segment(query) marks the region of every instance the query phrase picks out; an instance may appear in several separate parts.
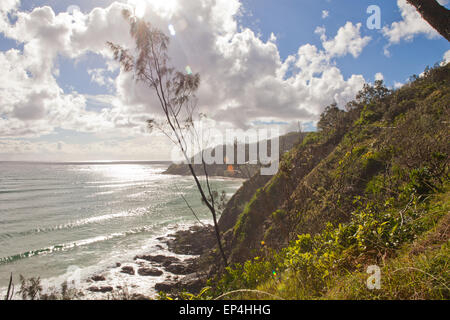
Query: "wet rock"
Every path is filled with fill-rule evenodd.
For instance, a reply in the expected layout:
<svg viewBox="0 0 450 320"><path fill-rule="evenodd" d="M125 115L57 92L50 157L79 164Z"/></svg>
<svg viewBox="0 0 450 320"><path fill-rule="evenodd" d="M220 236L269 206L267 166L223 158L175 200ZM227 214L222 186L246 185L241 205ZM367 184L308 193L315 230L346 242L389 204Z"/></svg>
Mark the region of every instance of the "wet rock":
<svg viewBox="0 0 450 320"><path fill-rule="evenodd" d="M162 292L169 293L175 290L179 287L179 282L170 280L166 280L166 281L159 283L155 284L155 290L158 292Z"/></svg>
<svg viewBox="0 0 450 320"><path fill-rule="evenodd" d="M151 300L151 298L146 296L142 294L133 294L131 297L132 300Z"/></svg>
<svg viewBox="0 0 450 320"><path fill-rule="evenodd" d="M173 263L177 263L181 260L175 257L160 255L152 256L154 255L139 255L134 258L134 260L135 260L139 259L144 260L162 265L166 267Z"/></svg>
<svg viewBox="0 0 450 320"><path fill-rule="evenodd" d="M163 282L155 284L155 290L159 292L171 293L179 291L187 291L195 294L199 292L206 284L206 279L198 276L195 272L186 276L182 279L178 281L174 280L167 280Z"/></svg>
<svg viewBox="0 0 450 320"><path fill-rule="evenodd" d="M130 275L134 275L135 273L134 268L131 266L124 266L123 268L122 266L121 273L129 274Z"/></svg>
<svg viewBox="0 0 450 320"><path fill-rule="evenodd" d="M107 279L102 275L95 275L91 277L91 280L97 282L101 281L105 281Z"/></svg>
<svg viewBox="0 0 450 320"><path fill-rule="evenodd" d="M211 226L202 227L204 226L195 226L187 230L179 231L170 236L173 238L167 240L166 243L170 251L178 254L191 255L200 255L206 252L215 246L214 228Z"/></svg>
<svg viewBox="0 0 450 320"><path fill-rule="evenodd" d="M88 288L89 291L94 292L100 292L102 293L111 292L113 291L113 287L109 286L103 286L99 287L95 286L92 286Z"/></svg>
<svg viewBox="0 0 450 320"><path fill-rule="evenodd" d="M164 273L160 270L155 268L149 268L143 267L138 269L138 274L142 276L160 276Z"/></svg>
<svg viewBox="0 0 450 320"><path fill-rule="evenodd" d="M200 277L195 273L193 273L186 276L181 280L180 285L179 285L182 289L195 294L199 293L201 289L205 287L206 283L206 278Z"/></svg>
<svg viewBox="0 0 450 320"><path fill-rule="evenodd" d="M171 264L165 268L167 271L172 273L176 275L186 275L194 272L195 271L190 265L182 264Z"/></svg>

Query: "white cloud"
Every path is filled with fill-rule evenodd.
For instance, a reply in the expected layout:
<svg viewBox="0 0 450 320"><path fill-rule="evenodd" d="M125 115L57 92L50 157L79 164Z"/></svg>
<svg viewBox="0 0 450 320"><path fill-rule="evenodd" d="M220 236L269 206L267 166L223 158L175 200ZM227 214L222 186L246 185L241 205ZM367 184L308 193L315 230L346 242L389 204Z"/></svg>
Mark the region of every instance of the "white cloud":
<svg viewBox="0 0 450 320"><path fill-rule="evenodd" d="M411 41L416 35L423 34L430 38L435 38L440 36L420 15L415 8L411 5L405 0L397 0L397 4L401 12L402 20L397 22L393 22L390 26L385 26L382 30L383 35L389 40L389 44L398 44L402 40ZM387 50L384 54L388 54Z"/></svg>
<svg viewBox="0 0 450 320"><path fill-rule="evenodd" d="M319 26L315 29L314 33L319 35L322 42L325 42L327 39L326 32L326 28L323 26Z"/></svg>
<svg viewBox="0 0 450 320"><path fill-rule="evenodd" d="M2 0L0 3L0 11L4 12L8 12L13 10L16 9L20 2L20 0Z"/></svg>
<svg viewBox="0 0 450 320"><path fill-rule="evenodd" d="M325 18L329 17L329 11L325 10L323 10L322 13L322 19L327 19Z"/></svg>
<svg viewBox="0 0 450 320"><path fill-rule="evenodd" d="M91 77L91 81L99 85L107 88L111 91L114 86L114 79L107 75L108 69L106 68L96 68L92 69L88 69L87 71L88 73Z"/></svg>
<svg viewBox="0 0 450 320"><path fill-rule="evenodd" d="M395 81L394 84L394 88L397 89L402 88L400 87L404 86L404 83L399 82Z"/></svg>
<svg viewBox="0 0 450 320"><path fill-rule="evenodd" d="M182 71L188 64L193 71L201 74L202 82L198 93L199 109L218 121L218 125L249 126L256 120L265 119L289 122L314 121L326 105L336 101L342 105L352 98L363 85L365 79L358 74L345 79L332 58L350 54L357 58L371 39L360 35L361 24L354 25L350 22L338 30L336 37L328 40L324 28L318 31L323 42L324 51L310 44L302 45L297 52L283 61L280 56L275 35L265 42L249 28L239 29L236 18L240 9L240 2L236 0L205 0L203 1L179 1L176 5L168 6L160 12L147 5L145 17L157 27L166 32L171 24L176 32L169 49L173 64ZM132 75L120 72L115 80L107 74L119 66L111 60L112 56L105 44L108 40L131 48L129 28L121 13L127 4L115 2L106 8L96 8L88 13L56 13L49 7L36 8L31 12L17 12L17 21L12 25L8 22L4 31L6 36L24 44L24 51L12 50L0 53L0 96L0 137L16 137L37 136L50 133L56 128L89 132L110 132L122 130L131 136L143 132L145 119L158 113L159 109L155 96L144 86L133 82ZM87 70L94 82L104 86L115 85L117 96L86 96L76 92L65 92L59 87L56 77L58 73L56 65L58 55L73 59L78 59L88 52L93 52L106 58L107 70L101 67ZM8 9L14 8L15 1L9 0L8 7L2 0L2 6ZM67 151L66 145L62 145L62 150Z"/></svg>
<svg viewBox="0 0 450 320"><path fill-rule="evenodd" d="M379 72L375 74L375 80L379 81L380 80L384 80L384 77L382 73L380 72Z"/></svg>
<svg viewBox="0 0 450 320"><path fill-rule="evenodd" d="M345 80L331 60L331 55L312 46L302 46L296 55L292 55L282 62L273 36L265 43L252 30L245 28L238 31L234 16L239 11L238 1L216 1L216 6L232 6L228 10L229 14L216 17L209 12L225 12L217 9L191 3L173 14L170 20L158 22L161 30L171 22L176 30L176 37L172 40L171 55L176 65L181 69L188 65L201 74L202 82L199 92L200 109L214 119L229 122L237 126L245 127L255 120L269 117L277 121L314 120L326 105L337 99L342 103L346 99L351 99L362 86L364 79L358 75ZM147 111L155 112L159 107L148 102L155 98L142 86L132 84L130 75L120 74L117 81L119 95L122 99L127 113ZM361 51L353 48L353 43L347 44L348 51L356 55ZM157 21L152 12L148 12L150 21ZM359 41L356 36L348 41ZM211 17L207 22L203 17ZM359 32L359 25L354 29ZM368 39L363 39L364 45ZM330 77L331 72L336 77ZM189 37L189 42L184 41Z"/></svg>
<svg viewBox="0 0 450 320"><path fill-rule="evenodd" d="M444 65L448 63L450 63L450 50L449 50L445 52L443 58L443 63Z"/></svg>
<svg viewBox="0 0 450 320"><path fill-rule="evenodd" d="M325 34L325 28L321 27L317 28L315 32L320 34L323 45L328 54L332 57L338 57L346 55L350 53L353 57L357 58L361 53L364 47L371 41L371 37L368 36L362 37L360 31L361 27L361 23L354 25L350 22L347 22L344 26L339 29L334 39L326 40L327 38Z"/></svg>

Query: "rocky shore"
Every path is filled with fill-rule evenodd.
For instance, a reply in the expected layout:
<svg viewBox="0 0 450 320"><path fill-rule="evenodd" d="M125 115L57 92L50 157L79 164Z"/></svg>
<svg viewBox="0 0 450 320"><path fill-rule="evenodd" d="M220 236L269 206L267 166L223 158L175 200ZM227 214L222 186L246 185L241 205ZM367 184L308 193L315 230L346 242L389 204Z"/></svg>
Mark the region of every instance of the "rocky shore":
<svg viewBox="0 0 450 320"><path fill-rule="evenodd" d="M185 291L192 293L198 293L206 284L208 277L212 270L211 265L202 261L202 257L214 247L215 243L214 230L213 226L206 226L193 226L186 230L181 230L163 237L157 238L160 243L159 247L167 247L169 254L163 254L145 253L135 256L132 262L118 262L110 268L117 273L122 274L127 277L140 277L139 281L150 280L154 280L154 292L158 293L162 292L173 295ZM114 296L125 291L125 288L121 285L113 285L105 274L97 274L92 276L87 280L88 284L87 290L99 298L106 294ZM126 296L127 299L151 299L152 295L146 292L136 293Z"/></svg>
<svg viewBox="0 0 450 320"><path fill-rule="evenodd" d="M174 293L185 291L192 293L198 293L206 284L211 268L201 260L201 257L214 247L215 243L214 230L213 226L193 226L187 230L179 231L169 236L168 238L163 240L171 252L178 254L195 256L182 261L173 261L172 257L156 257L152 257L153 262L157 258L160 264L164 266L167 271L181 277L166 280L155 285L155 290L159 292Z"/></svg>

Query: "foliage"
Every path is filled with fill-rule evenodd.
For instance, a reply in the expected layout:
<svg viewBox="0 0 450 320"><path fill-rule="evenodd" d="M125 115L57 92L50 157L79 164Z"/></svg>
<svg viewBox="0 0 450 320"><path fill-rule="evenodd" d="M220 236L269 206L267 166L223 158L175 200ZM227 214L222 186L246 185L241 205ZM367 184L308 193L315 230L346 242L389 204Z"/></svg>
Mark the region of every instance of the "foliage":
<svg viewBox="0 0 450 320"><path fill-rule="evenodd" d="M218 225L215 199L209 181L206 163L203 157L203 146L195 127L195 121L204 117L203 113L196 112L197 106L196 93L200 84L200 75L176 71L169 63L168 48L170 38L160 30L144 19L135 17L130 10L124 9L123 16L128 22L130 26L130 35L136 46L133 52L121 46L111 42L107 43L113 54L115 60L119 62L124 71L133 73L134 81L142 83L150 89L159 103L160 110L163 114L162 119L147 119L147 127L151 131L156 127L177 146L184 156L203 202L209 210L212 216L215 229L215 235L224 266L227 266L227 258L223 249L222 238ZM198 142L201 151L203 170L205 175L206 185L202 185L188 156L189 144ZM190 210L197 216L185 199Z"/></svg>
<svg viewBox="0 0 450 320"><path fill-rule="evenodd" d="M21 275L20 276L20 280L21 284L20 289L18 292L23 300L73 300L79 298L84 294L81 291L69 285L66 281L62 283L59 290L53 287L48 290L44 292L40 277L33 277L28 279Z"/></svg>
<svg viewBox="0 0 450 320"><path fill-rule="evenodd" d="M422 253L411 258L409 253L422 237L448 217L448 160L449 82L450 64L429 69L420 77L395 92L385 88L381 81L372 86L366 85L353 101L347 105L346 112L333 105L327 107L318 124L320 131L308 134L302 142L283 156L279 171L246 205L234 229L236 257L242 260L226 270L221 278L211 282L216 294L242 288L263 290L288 299L335 298L361 298L416 299L421 298L448 299L448 232L443 235L436 244L441 249L429 251L427 246ZM365 272L366 267L373 264L380 265L385 278L385 285L381 291L373 292L367 289L365 282L368 276ZM289 242L278 241L283 234L289 234ZM261 239L267 242L263 249L258 246ZM253 298L243 293L240 298ZM270 276L273 270L277 276Z"/></svg>

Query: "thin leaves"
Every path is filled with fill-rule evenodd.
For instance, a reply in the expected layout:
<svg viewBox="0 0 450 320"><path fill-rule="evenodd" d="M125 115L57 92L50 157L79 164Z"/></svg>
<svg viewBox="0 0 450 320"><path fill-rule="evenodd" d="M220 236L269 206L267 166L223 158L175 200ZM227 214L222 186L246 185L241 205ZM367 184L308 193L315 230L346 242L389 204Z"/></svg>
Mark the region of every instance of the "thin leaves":
<svg viewBox="0 0 450 320"><path fill-rule="evenodd" d="M151 131L158 128L174 143L180 148L187 162L198 189L205 204L212 214L217 238L220 251L225 265L227 265L227 260L222 247L220 233L218 228L216 206L203 159L204 168L207 182L207 187L202 186L194 170L187 153L187 144L186 131L195 132L194 119L194 112L197 106L197 100L195 94L200 84L200 74L187 74L180 72L175 72L175 69L169 66L169 58L167 54L169 43L169 37L146 21L135 17L128 11L124 11L123 15L130 25L130 34L135 43L135 50L133 54L118 45L108 42L109 46L113 52L115 60L119 62L125 72L133 72L135 79L147 85L157 96L164 118L162 122L152 119L147 121L147 128ZM209 194L209 200L206 195Z"/></svg>

